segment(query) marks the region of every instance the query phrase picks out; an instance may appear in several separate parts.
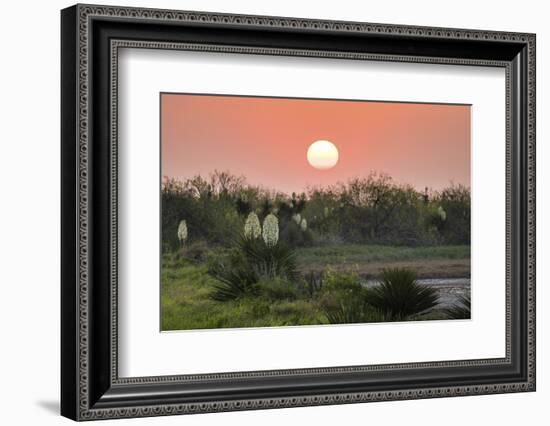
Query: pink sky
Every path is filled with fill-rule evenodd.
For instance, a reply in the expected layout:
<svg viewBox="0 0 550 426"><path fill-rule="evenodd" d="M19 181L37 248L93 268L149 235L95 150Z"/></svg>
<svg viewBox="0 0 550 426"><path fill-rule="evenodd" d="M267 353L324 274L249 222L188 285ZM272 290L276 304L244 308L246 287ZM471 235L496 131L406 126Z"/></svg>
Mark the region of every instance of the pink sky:
<svg viewBox="0 0 550 426"><path fill-rule="evenodd" d="M452 105L298 99L176 94L161 94L162 175L183 180L198 174L206 177L215 170L228 170L237 175L244 175L250 184L259 185L289 193L303 191L309 186L322 186L367 175L372 171L387 173L400 183L410 184L419 189L426 187L439 189L453 182L470 186L470 105ZM306 156L309 145L319 139L330 140L339 150L339 161L333 169L318 170L309 165Z"/></svg>

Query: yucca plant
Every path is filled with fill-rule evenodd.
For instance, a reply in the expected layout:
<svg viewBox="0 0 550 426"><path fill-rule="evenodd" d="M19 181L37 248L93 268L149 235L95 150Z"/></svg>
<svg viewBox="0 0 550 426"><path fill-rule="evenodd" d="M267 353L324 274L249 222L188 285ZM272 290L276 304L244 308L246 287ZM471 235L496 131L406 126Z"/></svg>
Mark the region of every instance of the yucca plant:
<svg viewBox="0 0 550 426"><path fill-rule="evenodd" d="M471 319L471 297L469 294L465 296L461 295L458 299L458 303L455 304L443 310L444 314L450 319Z"/></svg>
<svg viewBox="0 0 550 426"><path fill-rule="evenodd" d="M438 305L439 299L437 291L433 288L428 286L422 285L417 282L417 275L413 270L406 268L391 268L383 270L382 276L382 280L380 284L368 290L366 297L367 302L386 317L388 321L396 321L407 320L412 316L426 313Z"/></svg>
<svg viewBox="0 0 550 426"><path fill-rule="evenodd" d="M227 268L224 264L220 263L211 269L209 273L219 281L214 286L214 290L210 295L211 299L222 302L241 298L246 296L255 295L257 291L256 284L259 278L253 269L243 265Z"/></svg>
<svg viewBox="0 0 550 426"><path fill-rule="evenodd" d="M240 251L244 256L245 260L258 276L262 277L273 278L278 277L293 281L297 280L298 276L295 257L295 250L280 242L271 246L262 239L252 239L244 237L238 241L238 247Z"/></svg>

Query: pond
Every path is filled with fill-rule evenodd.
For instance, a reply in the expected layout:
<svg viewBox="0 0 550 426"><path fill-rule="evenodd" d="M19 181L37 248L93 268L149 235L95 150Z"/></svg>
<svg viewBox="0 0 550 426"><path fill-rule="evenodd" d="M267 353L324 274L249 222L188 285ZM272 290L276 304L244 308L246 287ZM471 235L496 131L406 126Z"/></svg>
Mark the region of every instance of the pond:
<svg viewBox="0 0 550 426"><path fill-rule="evenodd" d="M424 279L418 279L417 282L424 285L432 286L438 290L440 299L439 307L442 308L448 307L458 302L458 298L461 296L465 296L470 294L470 286L471 282L470 278L428 278ZM368 280L363 284L368 288L377 285L377 280Z"/></svg>

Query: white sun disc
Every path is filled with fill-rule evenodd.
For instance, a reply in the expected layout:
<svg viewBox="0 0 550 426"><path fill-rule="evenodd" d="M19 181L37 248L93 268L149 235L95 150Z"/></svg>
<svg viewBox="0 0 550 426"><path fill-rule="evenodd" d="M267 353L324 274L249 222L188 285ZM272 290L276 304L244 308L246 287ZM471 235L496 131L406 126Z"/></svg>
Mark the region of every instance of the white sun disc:
<svg viewBox="0 0 550 426"><path fill-rule="evenodd" d="M310 165L315 168L321 170L325 170L330 169L336 165L339 158L339 154L338 150L334 144L327 140L318 140L310 145L307 152L307 159Z"/></svg>

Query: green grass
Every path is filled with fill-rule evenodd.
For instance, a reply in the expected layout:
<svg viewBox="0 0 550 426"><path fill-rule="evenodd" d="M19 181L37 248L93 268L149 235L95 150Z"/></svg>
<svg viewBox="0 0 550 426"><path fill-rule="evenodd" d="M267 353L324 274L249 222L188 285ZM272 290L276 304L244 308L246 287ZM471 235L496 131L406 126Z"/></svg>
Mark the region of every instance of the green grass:
<svg viewBox="0 0 550 426"><path fill-rule="evenodd" d="M352 263L359 263L377 261L397 261L431 259L462 259L470 256L470 246L450 246L416 247L382 246L372 245L359 245L352 244L348 245L328 245L315 247L303 248L298 250L298 259L300 263L304 264L323 261L335 263L339 262Z"/></svg>
<svg viewBox="0 0 550 426"><path fill-rule="evenodd" d="M222 302L218 302L208 298L216 281L208 275L205 265L194 264L165 254L163 258L161 293L161 330L174 330L251 327L257 327L320 324L326 323L325 317L315 304L303 299L290 301L284 300L268 300L259 298Z"/></svg>
<svg viewBox="0 0 550 426"><path fill-rule="evenodd" d="M393 267L408 267L416 270L420 278L449 277L470 277L470 246L401 247L395 246L360 245L348 244L350 245L331 245L303 248L297 249L297 261L298 267L302 272L313 271L322 271L329 265L339 271L353 270L363 276L372 277L377 277L384 268Z"/></svg>
<svg viewBox="0 0 550 426"><path fill-rule="evenodd" d="M236 300L221 302L213 300L210 296L217 282L207 271L205 263L183 259L180 255L164 254L162 261L161 300L161 330L176 330L304 325L327 324L328 320L317 301L302 296L292 300L278 300L266 297L247 297ZM302 272L313 271L318 272L325 271L328 266L338 272L355 272L361 276L379 278L382 269L389 267L403 267L414 268L419 277L468 277L470 269L470 246L408 247L350 245L327 245L318 247L303 248L296 250L298 269ZM441 313L435 311L419 319L440 319ZM209 250L212 256L222 256L224 252Z"/></svg>

